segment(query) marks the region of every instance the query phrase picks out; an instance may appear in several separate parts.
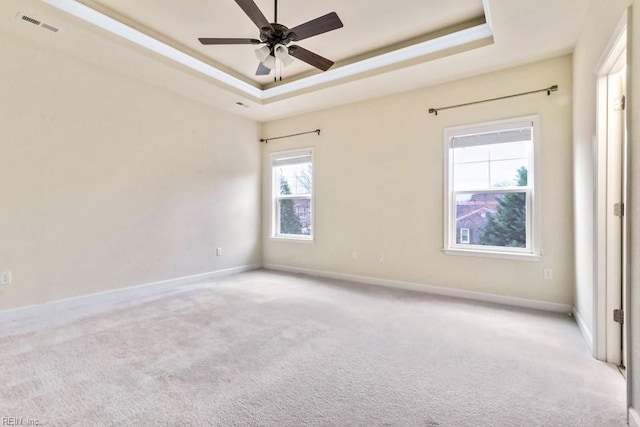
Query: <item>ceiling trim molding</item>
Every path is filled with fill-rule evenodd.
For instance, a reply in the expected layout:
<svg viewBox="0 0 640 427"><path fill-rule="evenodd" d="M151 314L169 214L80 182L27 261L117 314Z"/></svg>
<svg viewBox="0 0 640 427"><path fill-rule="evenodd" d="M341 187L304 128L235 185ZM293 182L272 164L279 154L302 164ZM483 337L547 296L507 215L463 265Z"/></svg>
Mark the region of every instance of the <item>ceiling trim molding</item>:
<svg viewBox="0 0 640 427"><path fill-rule="evenodd" d="M470 46L482 40L494 40L488 10L488 0L483 0L485 15L483 22L465 28L452 31L421 42L340 66L323 73L315 74L265 89L250 84L212 65L207 63L119 21L76 0L40 0L45 3L115 35L213 79L230 89L252 98L262 105L293 97L303 92L305 93L345 81L367 76L401 64L408 64L421 58L425 60L437 53L454 52L457 47Z"/></svg>
<svg viewBox="0 0 640 427"><path fill-rule="evenodd" d="M326 84L360 75L401 63L407 62L439 52L443 52L448 50L482 40L492 38L492 33L488 24L484 23L470 28L458 31L439 37L359 61L304 78L264 90L262 99L266 101L278 97L322 85L326 88Z"/></svg>
<svg viewBox="0 0 640 427"><path fill-rule="evenodd" d="M247 95L261 99L262 90L243 81L213 66L202 61L123 23L74 0L40 0L45 3L120 37L203 74L242 92Z"/></svg>
<svg viewBox="0 0 640 427"><path fill-rule="evenodd" d="M493 33L493 24L491 11L489 3L490 0L482 0L482 1L484 12L486 22Z"/></svg>

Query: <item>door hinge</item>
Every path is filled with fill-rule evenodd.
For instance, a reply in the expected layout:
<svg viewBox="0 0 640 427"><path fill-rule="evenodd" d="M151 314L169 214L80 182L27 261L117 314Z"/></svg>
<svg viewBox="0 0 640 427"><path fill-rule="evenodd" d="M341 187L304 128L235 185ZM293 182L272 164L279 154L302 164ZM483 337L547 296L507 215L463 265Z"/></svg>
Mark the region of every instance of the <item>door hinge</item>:
<svg viewBox="0 0 640 427"><path fill-rule="evenodd" d="M613 212L614 216L623 217L624 215L624 203L615 203L613 207Z"/></svg>
<svg viewBox="0 0 640 427"><path fill-rule="evenodd" d="M624 111L626 107L626 98L623 94L620 98L616 98L614 101L613 106L614 111Z"/></svg>
<svg viewBox="0 0 640 427"><path fill-rule="evenodd" d="M618 323L623 324L624 324L624 310L620 309L615 309L613 313L613 320Z"/></svg>

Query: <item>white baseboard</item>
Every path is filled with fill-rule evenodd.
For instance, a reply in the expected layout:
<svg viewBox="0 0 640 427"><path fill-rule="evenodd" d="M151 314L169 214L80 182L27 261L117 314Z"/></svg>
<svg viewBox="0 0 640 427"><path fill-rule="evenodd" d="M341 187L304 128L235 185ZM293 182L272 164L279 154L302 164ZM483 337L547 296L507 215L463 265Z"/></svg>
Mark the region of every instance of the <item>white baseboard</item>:
<svg viewBox="0 0 640 427"><path fill-rule="evenodd" d="M580 314L574 306L572 310L574 319L575 319L578 326L592 353L593 353L594 347L593 336Z"/></svg>
<svg viewBox="0 0 640 427"><path fill-rule="evenodd" d="M54 318L56 322L65 321L82 316L88 313L93 313L100 311L100 307L104 307L114 303L129 301L173 289L196 283L204 282L230 275L261 268L261 265L247 265L166 280L137 285L52 301L40 304L26 306L0 311L0 325L9 326L25 322L31 324Z"/></svg>
<svg viewBox="0 0 640 427"><path fill-rule="evenodd" d="M571 313L572 309L571 305L565 304L490 294L458 289L447 288L423 284L370 277L326 271L315 270L271 264L263 264L264 269L294 273L299 273L307 275L373 285L428 293L459 298L500 304L560 313Z"/></svg>
<svg viewBox="0 0 640 427"><path fill-rule="evenodd" d="M628 413L628 423L630 427L640 427L640 416L637 411L633 408L629 406Z"/></svg>

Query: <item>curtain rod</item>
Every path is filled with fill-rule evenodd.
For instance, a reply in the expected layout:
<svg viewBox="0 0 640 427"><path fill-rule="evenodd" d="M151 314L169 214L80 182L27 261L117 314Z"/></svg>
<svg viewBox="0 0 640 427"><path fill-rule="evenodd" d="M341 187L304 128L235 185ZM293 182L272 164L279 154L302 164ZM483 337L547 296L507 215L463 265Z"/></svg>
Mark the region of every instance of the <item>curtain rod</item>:
<svg viewBox="0 0 640 427"><path fill-rule="evenodd" d="M542 89L531 91L515 94L494 98L481 100L472 102L449 106L429 109L429 114L434 114L437 116L439 111L473 105L481 103L490 102L500 100L532 94L542 92L547 92L547 95L550 96L552 92L556 92L558 89L558 85L552 85L552 86Z"/></svg>
<svg viewBox="0 0 640 427"><path fill-rule="evenodd" d="M316 130L305 132L288 135L270 138L266 138L260 139L260 142L264 142L267 143L271 140L274 140L286 138L303 135L314 133L317 133L317 135L320 135L321 130L320 129L316 129Z"/></svg>

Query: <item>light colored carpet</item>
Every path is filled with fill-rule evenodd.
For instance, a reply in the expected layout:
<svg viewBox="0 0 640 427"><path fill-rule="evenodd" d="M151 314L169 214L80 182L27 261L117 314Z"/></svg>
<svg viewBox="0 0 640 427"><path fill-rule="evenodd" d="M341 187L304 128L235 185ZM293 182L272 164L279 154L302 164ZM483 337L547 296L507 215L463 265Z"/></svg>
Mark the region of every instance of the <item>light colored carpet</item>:
<svg viewBox="0 0 640 427"><path fill-rule="evenodd" d="M298 276L256 271L222 279L218 282L185 287L115 305L64 324L49 322L32 331L0 327L0 416L37 418L41 425L89 425L174 426L179 425L274 426L625 426L625 383L615 368L592 359L573 320L564 316Z"/></svg>

